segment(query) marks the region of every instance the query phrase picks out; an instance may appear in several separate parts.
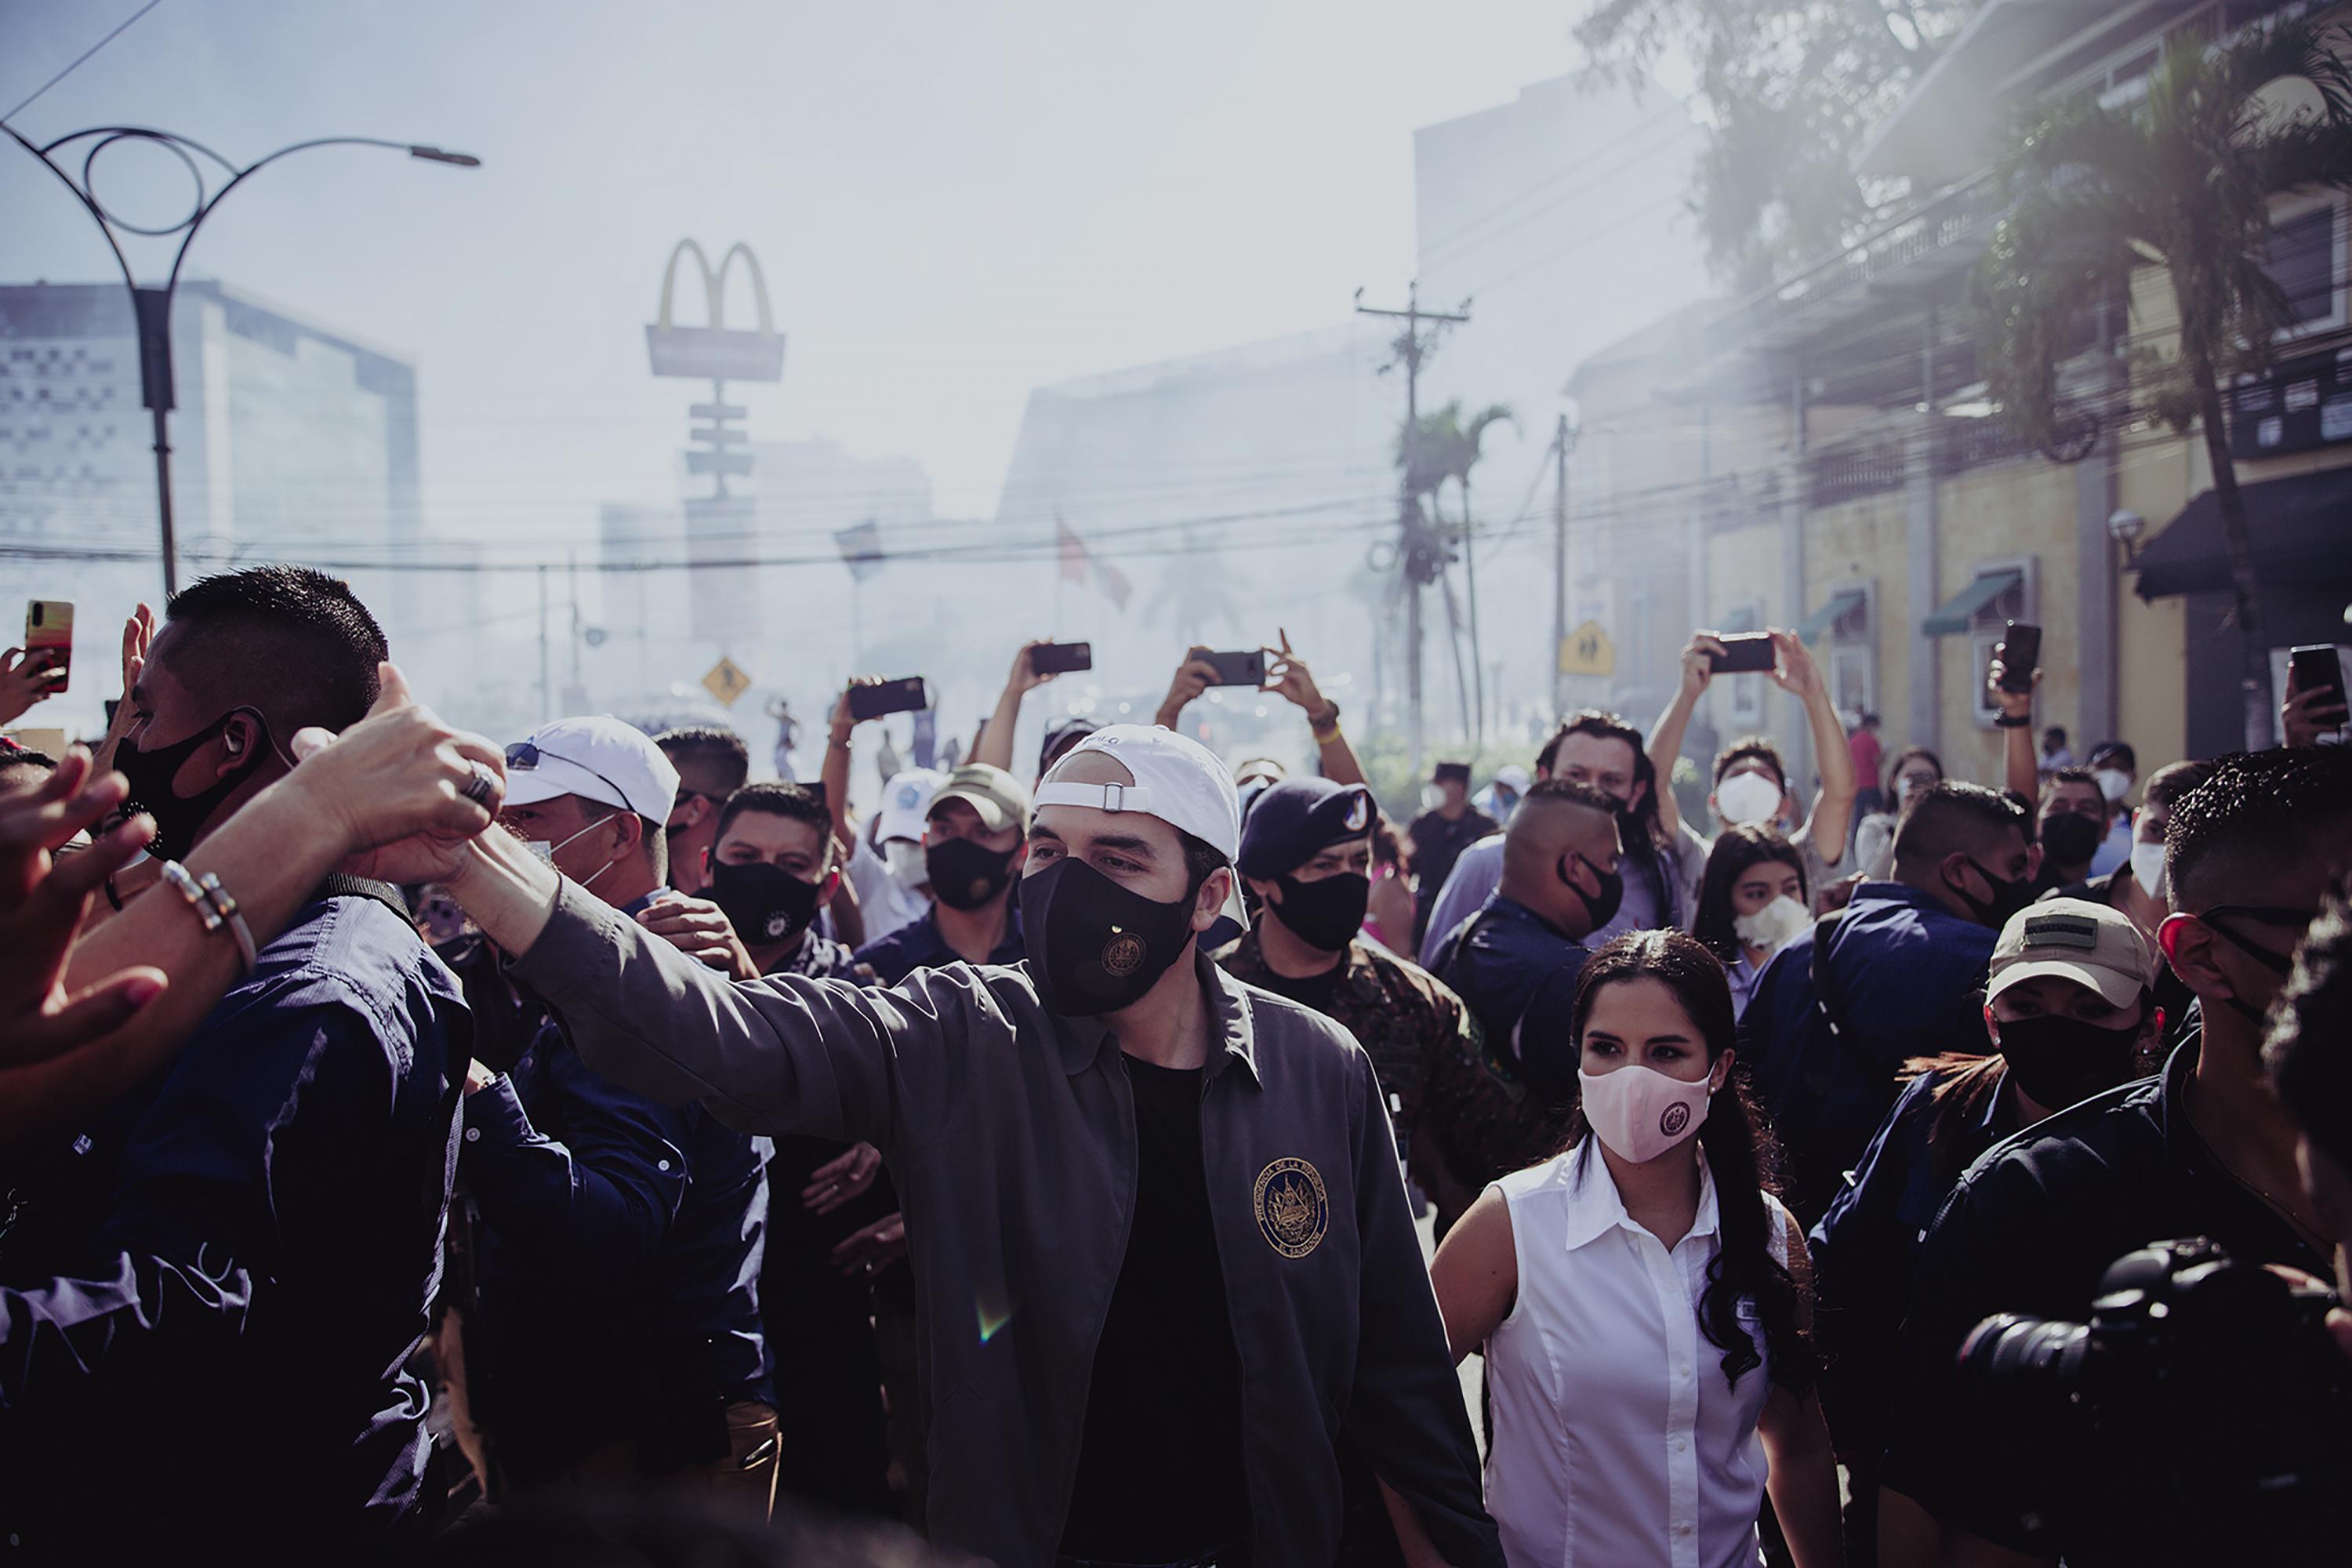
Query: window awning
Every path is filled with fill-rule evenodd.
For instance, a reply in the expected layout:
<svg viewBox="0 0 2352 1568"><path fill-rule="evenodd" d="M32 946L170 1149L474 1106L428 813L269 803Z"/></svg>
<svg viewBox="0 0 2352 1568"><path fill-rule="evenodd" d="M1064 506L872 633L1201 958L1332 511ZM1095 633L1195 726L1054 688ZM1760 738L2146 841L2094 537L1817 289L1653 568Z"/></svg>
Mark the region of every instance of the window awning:
<svg viewBox="0 0 2352 1568"><path fill-rule="evenodd" d="M1922 634L1930 636L1951 635L1968 632L1978 613L2022 583L2022 573L2013 568L1980 574L1924 620L1921 626Z"/></svg>
<svg viewBox="0 0 2352 1568"><path fill-rule="evenodd" d="M1822 606L1802 621L1796 629L1800 640L1809 644L1817 641L1825 631L1844 616L1863 605L1866 596L1860 587L1837 590Z"/></svg>
<svg viewBox="0 0 2352 1568"><path fill-rule="evenodd" d="M2241 487L2257 575L2263 580L2323 585L2352 580L2352 467ZM2230 585L2229 554L2217 495L2210 489L2197 496L2137 557L2137 592L2143 601L2201 591L2226 590Z"/></svg>

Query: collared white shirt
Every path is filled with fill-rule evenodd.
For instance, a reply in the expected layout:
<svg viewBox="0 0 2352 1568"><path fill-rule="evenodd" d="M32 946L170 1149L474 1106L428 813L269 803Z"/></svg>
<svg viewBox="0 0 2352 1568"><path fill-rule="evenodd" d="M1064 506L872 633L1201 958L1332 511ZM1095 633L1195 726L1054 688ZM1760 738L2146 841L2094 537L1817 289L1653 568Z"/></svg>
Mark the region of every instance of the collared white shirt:
<svg viewBox="0 0 2352 1568"><path fill-rule="evenodd" d="M930 900L902 886L891 874L885 859L867 846L862 834L856 836L845 873L856 890L866 943L874 942L922 918L930 910Z"/></svg>
<svg viewBox="0 0 2352 1568"><path fill-rule="evenodd" d="M1488 1506L1512 1568L1750 1568L1761 1561L1755 1528L1768 1470L1757 1426L1769 1390L1769 1366L1749 1370L1734 1387L1722 1372L1722 1352L1702 1331L1698 1308L1719 1243L1717 1196L1702 1156L1700 1197L1693 1229L1670 1251L1628 1215L1606 1163L1588 1143L1497 1184L1508 1205L1518 1263L1515 1309L1490 1338L1485 1353L1494 1429L1486 1471ZM1786 1263L1787 1211L1768 1195L1775 1257ZM1766 1352L1760 1322L1742 1307L1759 1356Z"/></svg>

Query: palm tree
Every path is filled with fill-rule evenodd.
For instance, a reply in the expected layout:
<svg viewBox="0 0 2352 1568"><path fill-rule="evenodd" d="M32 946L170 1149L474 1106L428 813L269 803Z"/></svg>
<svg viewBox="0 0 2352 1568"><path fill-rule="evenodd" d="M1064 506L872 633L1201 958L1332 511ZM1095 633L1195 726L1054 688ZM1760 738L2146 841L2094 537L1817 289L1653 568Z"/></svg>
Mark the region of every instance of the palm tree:
<svg viewBox="0 0 2352 1568"><path fill-rule="evenodd" d="M2134 374L2154 388L2153 412L2182 436L2200 424L2227 543L2242 654L2247 748L2266 747L2273 732L2268 660L2258 637L2257 584L2244 507L2229 447L2221 388L2229 378L2268 367L2278 334L2293 321L2284 292L2265 270L2272 197L2293 190L2352 186L2352 76L2326 31L2293 19L2252 26L2221 47L2186 32L2172 37L2139 104L2108 110L2084 99L2046 108L2021 127L2001 169L2017 196L1971 279L1979 350L1993 395L2013 429L2045 447L2060 436L2059 372L2076 312L2128 296L2133 274L2149 265L2167 270L2179 319L2177 342L2168 353L2136 351ZM2265 89L2300 81L2314 101L2288 116L2264 99Z"/></svg>
<svg viewBox="0 0 2352 1568"><path fill-rule="evenodd" d="M1462 545L1465 569L1471 646L1470 680L1465 683L1458 634L1454 645L1458 685L1463 687L1465 729L1483 741L1483 673L1470 509L1471 474L1481 458L1484 434L1497 422L1517 423L1508 405L1495 404L1465 419L1462 400L1454 399L1420 417L1412 430L1400 430L1395 449L1405 491L1425 502L1441 542L1451 542L1440 500L1445 482L1453 480L1460 495L1460 520L1453 533ZM1451 623L1454 607L1450 594L1446 601ZM1443 574L1444 557L1433 574ZM1475 710L1469 687L1475 685Z"/></svg>

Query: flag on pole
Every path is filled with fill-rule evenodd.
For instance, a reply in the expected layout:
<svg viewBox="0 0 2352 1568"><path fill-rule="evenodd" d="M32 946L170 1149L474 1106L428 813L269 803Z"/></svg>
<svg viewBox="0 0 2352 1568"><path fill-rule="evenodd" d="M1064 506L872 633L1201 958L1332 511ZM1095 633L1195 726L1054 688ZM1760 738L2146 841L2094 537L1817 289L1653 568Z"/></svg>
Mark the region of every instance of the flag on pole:
<svg viewBox="0 0 2352 1568"><path fill-rule="evenodd" d="M1124 610L1131 592L1131 584L1125 574L1110 563L1095 559L1088 547L1058 515L1055 521L1060 578L1082 585L1093 585L1105 594L1118 608Z"/></svg>
<svg viewBox="0 0 2352 1568"><path fill-rule="evenodd" d="M870 520L835 533L837 546L854 581L862 582L877 574L883 569L885 559L877 521Z"/></svg>

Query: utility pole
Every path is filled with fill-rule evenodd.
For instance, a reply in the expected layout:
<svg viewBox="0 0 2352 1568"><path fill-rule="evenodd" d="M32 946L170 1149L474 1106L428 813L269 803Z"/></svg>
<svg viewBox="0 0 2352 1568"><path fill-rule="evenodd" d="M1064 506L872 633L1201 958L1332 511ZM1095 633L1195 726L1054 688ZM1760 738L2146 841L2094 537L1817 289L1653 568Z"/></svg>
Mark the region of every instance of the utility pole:
<svg viewBox="0 0 2352 1568"><path fill-rule="evenodd" d="M541 708L540 720L542 723L554 716L551 697L550 660L548 567L543 562L537 567L539 626Z"/></svg>
<svg viewBox="0 0 2352 1568"><path fill-rule="evenodd" d="M1572 435L1566 412L1559 416L1553 448L1556 467L1555 500L1555 605L1549 663L1552 673L1549 687L1555 717L1566 711L1559 669L1560 655L1569 634L1568 615L1569 572L1568 566L1569 458Z"/></svg>
<svg viewBox="0 0 2352 1568"><path fill-rule="evenodd" d="M1394 356L1386 369L1402 363L1407 370L1407 419L1401 445L1403 456L1401 473L1399 563L1406 576L1408 594L1407 664L1409 749L1412 770L1420 778L1424 763L1421 589L1443 570L1443 550L1423 519L1412 487L1419 439L1417 390L1418 371L1448 326L1467 322L1470 300L1465 299L1457 313L1420 312L1417 302L1418 279L1410 285L1407 309L1402 311L1362 306L1360 288L1354 296L1358 314L1403 321L1405 327L1391 344Z"/></svg>
<svg viewBox="0 0 2352 1568"><path fill-rule="evenodd" d="M571 687L575 693L585 693L582 667L583 638L580 609L576 548L567 548L567 579L571 606Z"/></svg>

